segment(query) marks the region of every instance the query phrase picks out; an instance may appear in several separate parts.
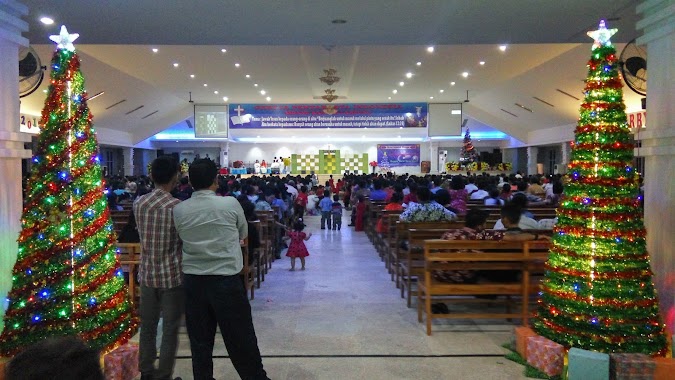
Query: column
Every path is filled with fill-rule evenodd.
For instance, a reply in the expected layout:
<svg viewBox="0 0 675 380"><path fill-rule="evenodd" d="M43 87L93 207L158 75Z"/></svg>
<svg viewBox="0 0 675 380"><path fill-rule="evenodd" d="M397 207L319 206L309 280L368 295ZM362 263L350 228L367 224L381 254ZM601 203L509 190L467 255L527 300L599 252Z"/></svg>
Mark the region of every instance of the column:
<svg viewBox="0 0 675 380"><path fill-rule="evenodd" d="M24 143L30 141L29 137L19 131L20 109L18 93L18 67L17 60L20 46L28 46L28 40L22 37L21 33L28 30L28 24L19 18L28 14L28 8L17 2L0 1L0 13L3 19L0 23L0 174L0 242L0 299L4 300L7 293L11 288L12 283L11 278L18 248L17 239L21 228L20 221L22 209L22 178L21 159L31 157L31 152L24 149ZM5 302L1 302L0 321L4 313Z"/></svg>
<svg viewBox="0 0 675 380"><path fill-rule="evenodd" d="M636 28L643 31L643 35L636 40L639 45L647 45L649 67L647 107L649 122L645 131L641 131L642 145L639 153L645 157L645 225L647 229L647 249L650 254L655 283L659 296L662 315L671 333L675 332L675 287L672 282L675 275L675 198L675 182L672 174L675 170L675 111L672 106L675 102L675 0L647 0L638 5L637 12L643 15Z"/></svg>
<svg viewBox="0 0 675 380"><path fill-rule="evenodd" d="M562 154L559 169L559 174L563 174L567 172L567 166L570 162L571 150L570 142L565 142L561 143L561 150Z"/></svg>
<svg viewBox="0 0 675 380"><path fill-rule="evenodd" d="M123 171L125 176L132 176L134 171L134 147L126 147L122 149L123 155Z"/></svg>
<svg viewBox="0 0 675 380"><path fill-rule="evenodd" d="M528 175L532 175L537 173L537 162L538 148L536 147L530 146L528 147L527 148L527 173Z"/></svg>

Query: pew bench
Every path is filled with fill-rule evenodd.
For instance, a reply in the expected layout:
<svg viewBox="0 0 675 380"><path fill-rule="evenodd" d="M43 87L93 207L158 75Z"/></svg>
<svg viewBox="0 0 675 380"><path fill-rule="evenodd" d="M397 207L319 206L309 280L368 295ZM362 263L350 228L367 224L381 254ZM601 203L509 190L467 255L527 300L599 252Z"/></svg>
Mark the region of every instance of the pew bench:
<svg viewBox="0 0 675 380"><path fill-rule="evenodd" d="M426 240L424 244L424 270L417 283L417 299L418 320L420 324L425 318L427 335L431 335L433 319L474 319L517 318L521 320L523 325L527 325L530 315L529 304L530 296L538 292L538 278L533 282L532 275L543 273L544 263L548 257L550 242L542 241L511 242L507 241L469 240ZM507 303L511 297L521 298L521 309L511 311L509 302L505 312L479 311L460 313L439 314L432 312L431 304L435 301L466 303L481 301L468 296L507 296ZM449 283L436 280L432 274L437 270L517 271L520 275L519 279L512 281L479 281L475 283Z"/></svg>

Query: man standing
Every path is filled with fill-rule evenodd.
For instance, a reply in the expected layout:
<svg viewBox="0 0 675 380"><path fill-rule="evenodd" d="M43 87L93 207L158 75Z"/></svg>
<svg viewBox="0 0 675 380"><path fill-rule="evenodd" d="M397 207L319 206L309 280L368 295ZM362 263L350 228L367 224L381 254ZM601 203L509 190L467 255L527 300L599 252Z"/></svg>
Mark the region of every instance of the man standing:
<svg viewBox="0 0 675 380"><path fill-rule="evenodd" d="M220 197L215 195L217 184L217 167L211 160L196 160L189 168L190 181L195 191L190 199L183 202L174 208L174 219L178 233L183 241L183 267L186 302L186 324L191 346L194 380L211 380L213 376L213 350L216 326L219 326L227 351L235 368L242 379L261 380L268 379L264 370L252 321L250 305L239 273L244 265L239 242L247 237L248 231L244 212L238 201L232 197Z"/></svg>
<svg viewBox="0 0 675 380"><path fill-rule="evenodd" d="M142 375L142 380L170 380L173 372L178 342L178 330L184 307L184 294L181 271L182 246L173 222L173 208L181 202L169 194L177 183L179 170L177 162L171 156L163 156L154 160L151 165L151 177L155 184L155 190L137 199L133 205L133 208L142 249L139 277L141 302L140 307L141 328L139 354L139 369ZM161 313L163 319L159 366L155 371L157 324Z"/></svg>

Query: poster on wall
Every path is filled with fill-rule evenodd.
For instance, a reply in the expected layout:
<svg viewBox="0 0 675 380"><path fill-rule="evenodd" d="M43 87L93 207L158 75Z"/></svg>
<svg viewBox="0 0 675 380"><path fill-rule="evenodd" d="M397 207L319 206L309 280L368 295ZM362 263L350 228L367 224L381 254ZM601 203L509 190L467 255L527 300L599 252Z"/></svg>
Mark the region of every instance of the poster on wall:
<svg viewBox="0 0 675 380"><path fill-rule="evenodd" d="M396 145L384 144L377 144L377 158L378 166L387 168L407 166L420 166L420 144L400 144Z"/></svg>
<svg viewBox="0 0 675 380"><path fill-rule="evenodd" d="M360 104L229 104L229 129L235 129L327 128L426 128L428 119L428 103L364 103Z"/></svg>
<svg viewBox="0 0 675 380"><path fill-rule="evenodd" d="M194 132L196 138L228 138L228 109L226 105L194 105L194 121L195 119Z"/></svg>

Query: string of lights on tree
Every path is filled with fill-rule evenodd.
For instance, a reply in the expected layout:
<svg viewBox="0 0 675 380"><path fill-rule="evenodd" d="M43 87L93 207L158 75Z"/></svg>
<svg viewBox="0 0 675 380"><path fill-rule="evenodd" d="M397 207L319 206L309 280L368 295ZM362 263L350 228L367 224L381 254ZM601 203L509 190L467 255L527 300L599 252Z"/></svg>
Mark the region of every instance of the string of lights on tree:
<svg viewBox="0 0 675 380"><path fill-rule="evenodd" d="M565 346L603 352L632 352L663 356L667 350L664 326L659 315L659 308L646 246L646 232L640 207L638 177L632 166L633 154L633 139L628 128L616 52L609 39L617 29L607 29L602 20L599 29L588 33L594 40L578 123L575 132L564 197L557 212L558 220L555 229L545 277L542 283L537 317L533 324L538 333Z"/></svg>
<svg viewBox="0 0 675 380"><path fill-rule="evenodd" d="M133 313L114 245L116 238L111 222L99 158L98 145L86 97L79 58L72 43L79 34L70 34L63 25L59 34L49 38L58 44L51 62L51 81L41 119L41 130L26 192L17 260L13 269L13 284L8 296L8 306L4 319L4 329L0 338L0 353L4 356L12 356L27 346L51 336L78 335L92 347L107 352L124 343L135 333L138 323Z"/></svg>

